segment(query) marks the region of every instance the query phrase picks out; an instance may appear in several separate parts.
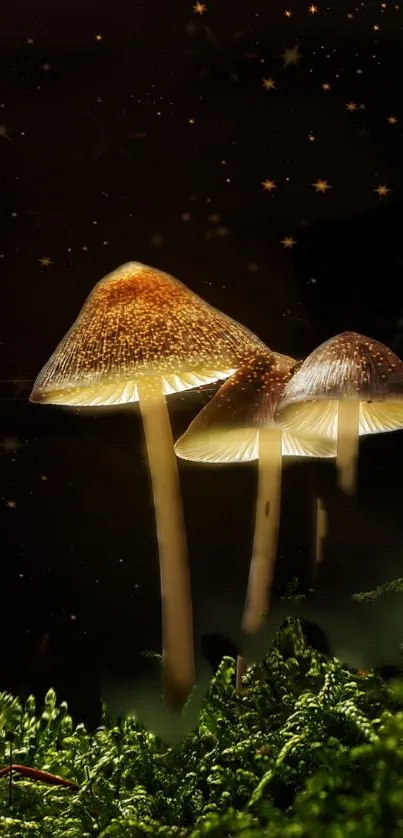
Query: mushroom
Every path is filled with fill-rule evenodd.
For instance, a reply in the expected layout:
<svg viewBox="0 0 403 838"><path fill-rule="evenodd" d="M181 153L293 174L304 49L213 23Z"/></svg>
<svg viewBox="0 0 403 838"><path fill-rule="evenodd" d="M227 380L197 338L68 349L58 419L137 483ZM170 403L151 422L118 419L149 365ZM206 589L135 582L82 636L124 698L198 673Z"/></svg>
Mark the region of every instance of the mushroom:
<svg viewBox="0 0 403 838"><path fill-rule="evenodd" d="M275 420L284 430L297 432L306 435L337 441L337 465L339 487L352 496L356 492L359 436L396 430L403 428L403 362L386 346L368 337L352 332L344 332L324 342L309 355L287 384L275 413Z"/></svg>
<svg viewBox="0 0 403 838"><path fill-rule="evenodd" d="M165 396L206 384L228 376L252 353L265 345L246 328L209 305L180 282L168 274L137 262L128 262L110 273L97 283L87 298L76 320L37 377L29 401L70 406L96 407L121 405L138 401L143 424L153 492L159 552L161 587L164 692L169 706L176 711L182 707L195 683L192 612L186 541L177 464L173 448L173 439Z"/></svg>
<svg viewBox="0 0 403 838"><path fill-rule="evenodd" d="M266 350L239 369L223 384L212 399L199 413L175 444L175 452L181 459L211 463L248 462L259 459L255 529L246 600L242 622L243 632L254 635L261 627L262 617L269 609L276 557L280 515L282 455L325 457L335 456L335 444L322 439L306 438L298 432L286 433L274 423L273 416L285 385L292 375L295 359ZM242 675L247 666L242 658L238 658L237 675L237 688L240 688Z"/></svg>

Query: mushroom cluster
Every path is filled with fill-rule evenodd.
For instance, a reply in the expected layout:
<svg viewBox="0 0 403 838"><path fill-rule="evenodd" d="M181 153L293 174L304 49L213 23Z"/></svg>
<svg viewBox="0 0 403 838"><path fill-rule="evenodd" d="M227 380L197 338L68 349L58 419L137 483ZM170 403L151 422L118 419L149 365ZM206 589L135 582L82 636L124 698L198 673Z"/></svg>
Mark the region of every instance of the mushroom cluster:
<svg viewBox="0 0 403 838"><path fill-rule="evenodd" d="M335 457L339 486L350 495L356 491L359 435L403 429L403 362L384 345L351 331L335 336L317 348L302 362L270 350L256 335L200 298L177 279L160 270L135 262L126 263L100 280L88 296L78 316L37 377L29 400L33 402L86 408L138 404L145 437L153 495L161 581L163 669L164 695L170 709L181 710L195 684L192 605L187 548L177 458L204 463L246 463L258 460L258 484L253 545L242 628L248 635L260 631L263 615L269 610L277 550L281 497L282 457L293 456L324 458ZM174 445L165 396L224 379L224 383ZM321 500L317 498L317 561L321 560L326 532L326 511ZM237 685L240 689L246 662L240 655L237 667Z"/></svg>
<svg viewBox="0 0 403 838"><path fill-rule="evenodd" d="M162 610L162 632L164 689L167 702L172 709L181 709L195 683L192 608L186 540L179 479L166 396L228 377L254 353L265 349L265 345L246 328L211 306L173 277L164 272L136 262L130 262L119 267L99 281L87 298L77 318L36 378L30 398L30 402L87 408L138 403L143 425L153 493L159 554Z"/></svg>

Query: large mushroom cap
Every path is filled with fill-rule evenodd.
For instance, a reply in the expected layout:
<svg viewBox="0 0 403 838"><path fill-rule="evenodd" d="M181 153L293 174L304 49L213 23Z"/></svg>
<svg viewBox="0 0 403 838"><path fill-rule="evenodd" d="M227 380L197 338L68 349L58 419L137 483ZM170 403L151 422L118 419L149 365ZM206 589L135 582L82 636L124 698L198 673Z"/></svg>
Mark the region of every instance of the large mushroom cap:
<svg viewBox="0 0 403 838"><path fill-rule="evenodd" d="M292 358L273 352L268 351L255 357L246 365L236 371L220 388L215 395L193 420L186 431L175 444L175 452L179 458L193 461L213 463L236 462L248 462L259 458L259 431L263 428L279 429L274 422L273 415L286 383L291 378L293 368L297 362ZM324 457L335 456L335 446L324 440L305 439L297 434L284 432L282 436L282 455L291 455Z"/></svg>
<svg viewBox="0 0 403 838"><path fill-rule="evenodd" d="M228 376L254 352L265 348L264 344L246 328L211 306L173 277L164 272L137 262L129 262L116 269L97 283L85 302L76 320L37 377L30 397L30 401L74 405L112 405L138 401L137 377L158 375L162 380L164 393L169 394L199 386Z"/></svg>
<svg viewBox="0 0 403 838"><path fill-rule="evenodd" d="M323 343L309 355L284 388L283 395L275 414L275 419L284 429L297 429L301 433L316 435L320 434L333 439L337 437L338 405L339 400L356 399L360 400L359 429L360 435L403 429L403 362L385 345L370 338L353 332L344 332Z"/></svg>

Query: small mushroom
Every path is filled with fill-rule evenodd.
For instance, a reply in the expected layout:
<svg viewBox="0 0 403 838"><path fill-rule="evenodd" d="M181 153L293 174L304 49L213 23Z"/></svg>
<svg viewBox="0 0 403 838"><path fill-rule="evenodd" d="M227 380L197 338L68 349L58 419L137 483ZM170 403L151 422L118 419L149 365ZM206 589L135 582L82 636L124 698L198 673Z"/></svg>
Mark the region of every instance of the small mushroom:
<svg viewBox="0 0 403 838"><path fill-rule="evenodd" d="M85 302L76 320L37 377L30 398L32 402L88 407L113 406L138 402L143 422L153 492L159 551L161 585L164 679L165 695L171 708L180 710L195 685L192 612L186 541L178 471L165 395L190 389L229 376L251 353L264 346L249 330L209 305L180 282L168 274L137 262L129 262L116 269L97 283Z"/></svg>
<svg viewBox="0 0 403 838"><path fill-rule="evenodd" d="M347 494L354 494L356 490L359 436L402 429L403 425L403 362L386 346L368 337L352 332L344 332L323 343L308 356L285 387L282 398L275 413L275 421L285 430L337 441L337 468L339 485Z"/></svg>
<svg viewBox="0 0 403 838"><path fill-rule="evenodd" d="M325 457L335 456L335 445L330 441L305 437L299 432L285 432L274 423L274 413L286 383L291 379L295 359L267 350L235 372L220 388L212 399L200 412L175 444L175 451L178 457L196 462L219 463L259 461L255 530L246 601L241 628L248 634L255 634L262 625L262 615L269 610L276 558L280 515L282 455ZM241 680L242 660L238 658L238 688Z"/></svg>

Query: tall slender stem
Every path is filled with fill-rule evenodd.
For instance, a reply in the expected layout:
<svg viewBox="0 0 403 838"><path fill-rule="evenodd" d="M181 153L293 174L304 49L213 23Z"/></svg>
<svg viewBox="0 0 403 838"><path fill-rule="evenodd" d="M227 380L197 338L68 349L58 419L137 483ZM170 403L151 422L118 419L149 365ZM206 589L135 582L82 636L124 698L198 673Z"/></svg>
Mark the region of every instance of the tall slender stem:
<svg viewBox="0 0 403 838"><path fill-rule="evenodd" d="M338 482L341 489L349 495L354 495L357 488L357 473L359 438L359 425L360 403L359 399L344 399L339 401L338 406L338 425L337 456L336 465L338 476Z"/></svg>
<svg viewBox="0 0 403 838"><path fill-rule="evenodd" d="M158 543L161 586L163 666L165 700L171 709L180 710L186 701L195 683L192 605L185 528L177 463L169 415L160 379L142 379L138 382L139 404L142 417L152 485Z"/></svg>
<svg viewBox="0 0 403 838"><path fill-rule="evenodd" d="M253 549L250 567L246 600L241 629L248 634L254 634L261 628L264 614L269 610L276 561L281 502L282 452L282 431L271 428L267 428L259 431L259 457L258 488ZM242 675L246 669L246 663L240 655L237 662L237 690L241 685Z"/></svg>
<svg viewBox="0 0 403 838"><path fill-rule="evenodd" d="M318 496L314 501L314 520L315 538L314 561L314 577L318 570L318 565L323 562L325 541L327 534L327 511L323 500Z"/></svg>

